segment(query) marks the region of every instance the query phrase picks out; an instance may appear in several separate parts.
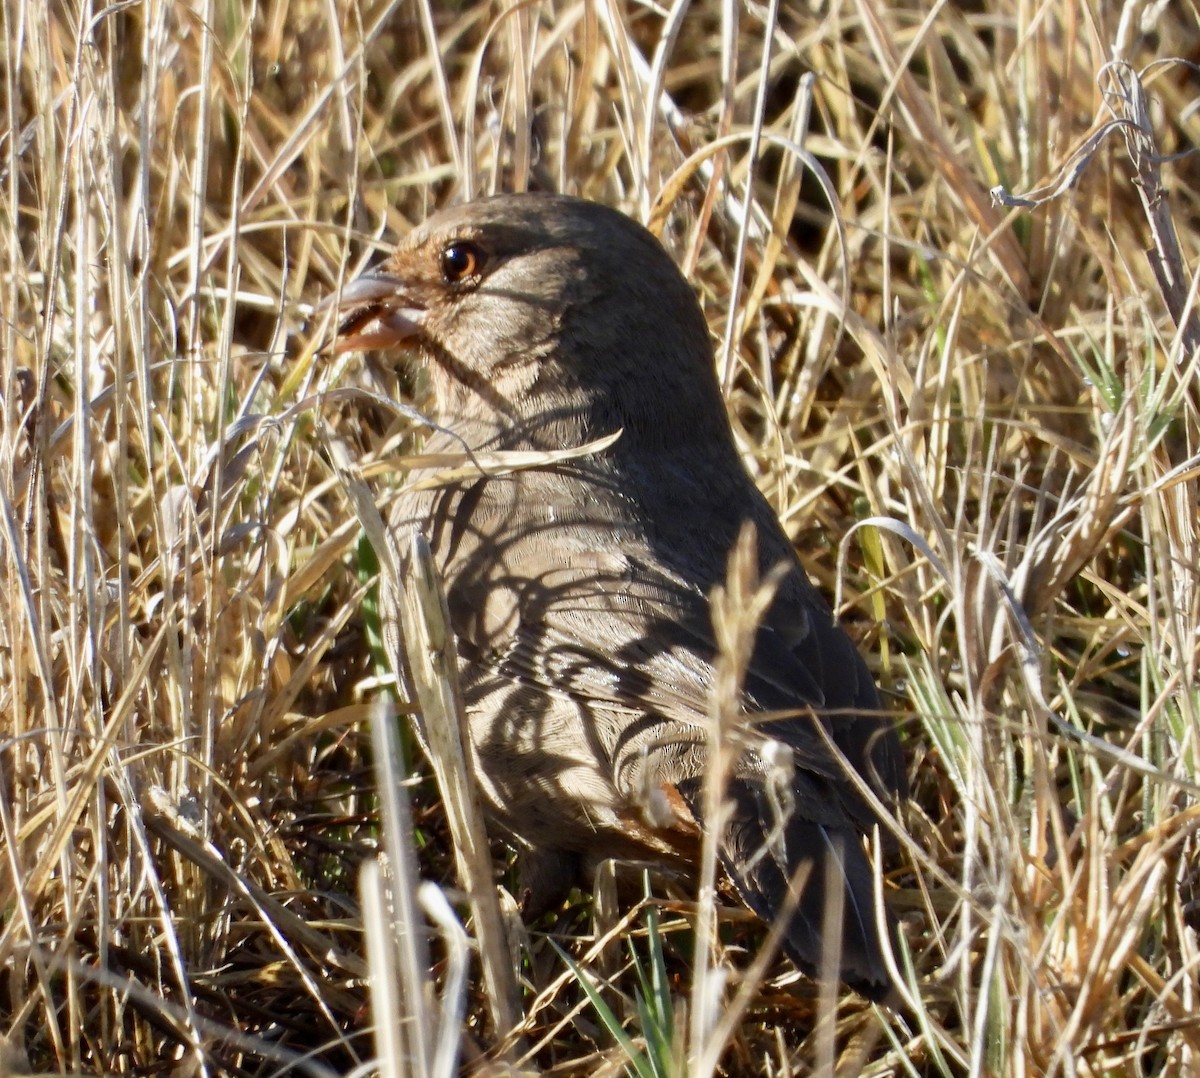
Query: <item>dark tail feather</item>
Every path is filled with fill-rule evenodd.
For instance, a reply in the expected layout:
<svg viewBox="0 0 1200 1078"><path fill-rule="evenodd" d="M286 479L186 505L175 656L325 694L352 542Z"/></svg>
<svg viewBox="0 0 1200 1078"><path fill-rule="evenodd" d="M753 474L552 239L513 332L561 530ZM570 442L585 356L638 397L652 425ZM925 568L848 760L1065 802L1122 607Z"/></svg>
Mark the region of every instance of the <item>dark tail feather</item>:
<svg viewBox="0 0 1200 1078"><path fill-rule="evenodd" d="M733 780L726 794L736 804L721 852L725 867L745 903L764 920L773 921L786 907L790 883L802 863L811 865L784 940L785 949L801 971L816 978L821 972L826 945L825 926L827 902L841 900L841 937L828 940L839 949L839 977L869 1000L884 1001L895 991L884 960L880 925L876 916L872 870L857 830L849 824L843 828L815 823L794 813L782 828L782 835L771 835L773 813L752 780ZM890 917L884 931L891 934L894 927Z"/></svg>

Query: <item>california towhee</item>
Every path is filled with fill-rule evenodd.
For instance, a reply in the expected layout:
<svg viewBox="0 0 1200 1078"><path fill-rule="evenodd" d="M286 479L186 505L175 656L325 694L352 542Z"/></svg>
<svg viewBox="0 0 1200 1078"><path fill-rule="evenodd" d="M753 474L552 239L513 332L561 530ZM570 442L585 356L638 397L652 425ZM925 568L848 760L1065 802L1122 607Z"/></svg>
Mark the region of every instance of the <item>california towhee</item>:
<svg viewBox="0 0 1200 1078"><path fill-rule="evenodd" d="M604 452L508 474L482 474L402 497L391 524L424 531L444 575L484 801L492 819L539 867L540 879L566 883L606 857L678 867L696 856L716 647L708 602L744 521L755 525L760 569L789 568L758 632L743 691L745 710L791 713L749 729L725 793L734 808L720 843L723 866L744 902L765 919L781 910L796 866L814 864L784 943L801 970L820 968L828 876L845 885L840 976L869 998L883 998L889 990L863 837L877 817L848 775L841 754L885 803L907 793L900 747L863 662L808 580L775 515L739 460L717 381L707 326L694 294L656 238L616 210L570 197L526 194L492 198L440 213L412 233L390 259L343 290L339 350L401 348L419 355L429 373L443 429L429 437L428 451L563 450L622 431ZM768 736L790 747L791 812L779 833L778 769L766 761Z"/></svg>

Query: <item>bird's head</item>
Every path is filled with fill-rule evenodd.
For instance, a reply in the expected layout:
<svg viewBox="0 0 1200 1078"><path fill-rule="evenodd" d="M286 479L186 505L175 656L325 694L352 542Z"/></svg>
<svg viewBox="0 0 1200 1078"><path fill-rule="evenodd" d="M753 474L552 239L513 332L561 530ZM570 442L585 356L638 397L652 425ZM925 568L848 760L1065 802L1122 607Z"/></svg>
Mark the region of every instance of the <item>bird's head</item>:
<svg viewBox="0 0 1200 1078"><path fill-rule="evenodd" d="M338 309L345 313L338 332L338 350L399 348L414 352L428 364L439 409L447 420L458 418L533 429L570 412L581 435L599 436L620 427L636 438L639 432L665 434L663 423L726 427L707 328L695 296L664 249L650 233L623 214L598 204L565 196L522 194L497 196L441 212L412 232L388 260L345 286Z"/></svg>

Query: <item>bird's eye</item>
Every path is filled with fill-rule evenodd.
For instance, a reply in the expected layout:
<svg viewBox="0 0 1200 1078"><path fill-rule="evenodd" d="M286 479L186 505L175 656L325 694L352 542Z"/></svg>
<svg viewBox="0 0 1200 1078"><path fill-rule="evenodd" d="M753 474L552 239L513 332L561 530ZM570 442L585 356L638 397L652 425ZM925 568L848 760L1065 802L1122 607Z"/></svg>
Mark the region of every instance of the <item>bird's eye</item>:
<svg viewBox="0 0 1200 1078"><path fill-rule="evenodd" d="M444 280L451 285L477 276L482 270L485 259L484 253L478 245L465 241L457 241L445 245L440 254L440 267Z"/></svg>

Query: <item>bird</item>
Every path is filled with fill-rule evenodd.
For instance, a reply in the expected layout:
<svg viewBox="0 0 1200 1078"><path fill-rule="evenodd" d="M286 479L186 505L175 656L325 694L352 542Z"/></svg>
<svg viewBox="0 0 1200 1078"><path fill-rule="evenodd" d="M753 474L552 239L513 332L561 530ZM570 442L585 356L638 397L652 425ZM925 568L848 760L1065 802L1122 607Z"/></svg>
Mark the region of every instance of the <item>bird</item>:
<svg viewBox="0 0 1200 1078"><path fill-rule="evenodd" d="M526 898L556 900L604 859L693 875L704 828L715 827L722 870L743 903L768 922L784 913L793 881L805 880L782 946L802 973L819 977L832 944L838 979L873 1001L894 996L883 947L896 930L892 913L878 916L866 836L908 793L901 746L866 664L806 574L795 549L741 460L721 392L707 322L692 288L654 234L617 209L573 196L527 192L491 196L442 210L412 230L385 260L344 286L338 302L337 350L394 351L427 372L437 421L424 447L430 454L534 451L547 463L518 470L470 468L440 485L414 484L401 493L389 521L395 535L423 533L444 579L480 793L490 827L516 846ZM741 689L742 728L718 821L705 821L704 780L710 761L707 721L718 655L709 596L725 580L730 553L744 527L752 525L760 573L777 573L776 591L755 633ZM840 934L828 939L827 906L841 909ZM562 451L598 442L600 450L566 458Z"/></svg>

